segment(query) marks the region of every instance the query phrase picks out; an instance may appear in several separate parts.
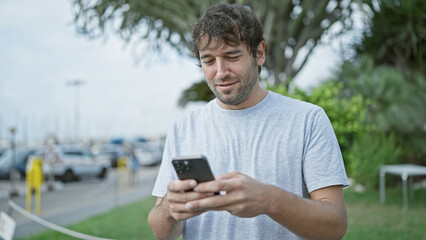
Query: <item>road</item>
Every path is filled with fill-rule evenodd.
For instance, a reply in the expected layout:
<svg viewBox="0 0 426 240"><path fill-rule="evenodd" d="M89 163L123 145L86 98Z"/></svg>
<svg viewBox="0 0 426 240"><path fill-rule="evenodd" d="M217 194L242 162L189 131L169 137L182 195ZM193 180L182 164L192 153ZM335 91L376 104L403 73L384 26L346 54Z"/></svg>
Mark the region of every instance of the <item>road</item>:
<svg viewBox="0 0 426 240"><path fill-rule="evenodd" d="M107 178L103 180L95 179L84 179L78 182L64 184L56 183L56 191L43 191L40 217L48 221L58 225L63 226L78 222L92 216L106 212L119 206L125 205L142 199L146 197L150 196L159 167L150 167L148 168L140 168L137 175L136 180L132 185L127 182L126 175L117 171L117 169L112 169L109 173ZM17 224L14 236L16 238L29 236L42 231L47 230L47 228L36 223L16 211L12 211L11 216ZM0 202L0 210L9 213L10 209L7 202L8 198L3 198ZM12 199L14 202L25 209L25 196L20 196Z"/></svg>

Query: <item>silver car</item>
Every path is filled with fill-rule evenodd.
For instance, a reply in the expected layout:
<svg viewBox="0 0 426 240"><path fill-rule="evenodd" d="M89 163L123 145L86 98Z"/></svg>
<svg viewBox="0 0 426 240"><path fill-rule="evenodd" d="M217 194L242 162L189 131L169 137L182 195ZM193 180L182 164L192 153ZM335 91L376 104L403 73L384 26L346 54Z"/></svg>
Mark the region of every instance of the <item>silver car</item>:
<svg viewBox="0 0 426 240"><path fill-rule="evenodd" d="M74 146L58 146L55 152L55 157L51 164L48 163L46 157L46 148L43 152L38 154L43 160L43 172L46 177L53 171L56 178L60 179L64 182L70 182L88 176L92 177L105 178L111 166L108 158L94 155L89 148Z"/></svg>
<svg viewBox="0 0 426 240"><path fill-rule="evenodd" d="M149 142L145 142L147 143L141 143L137 144L134 148L134 153L139 162L140 166L152 166L156 165L160 163L162 158L162 152L159 146Z"/></svg>

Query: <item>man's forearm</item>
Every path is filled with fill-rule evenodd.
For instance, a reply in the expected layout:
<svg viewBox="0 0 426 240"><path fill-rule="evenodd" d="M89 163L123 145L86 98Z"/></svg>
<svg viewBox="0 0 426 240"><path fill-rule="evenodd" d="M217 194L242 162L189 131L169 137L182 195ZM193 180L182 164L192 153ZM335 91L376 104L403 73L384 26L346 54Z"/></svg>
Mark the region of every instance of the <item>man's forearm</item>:
<svg viewBox="0 0 426 240"><path fill-rule="evenodd" d="M183 228L183 222L175 220L170 214L167 204L167 200L164 198L158 200L156 205L151 210L148 217L148 222L154 234L157 239L177 239L181 235Z"/></svg>
<svg viewBox="0 0 426 240"><path fill-rule="evenodd" d="M340 201L339 197L330 199L326 198L315 199L305 199L270 185L271 198L268 205L267 215L296 234L302 237L312 239L341 239L344 235L346 231L347 225L346 209L345 208L343 198ZM324 190L339 191L339 189L334 189L332 188Z"/></svg>

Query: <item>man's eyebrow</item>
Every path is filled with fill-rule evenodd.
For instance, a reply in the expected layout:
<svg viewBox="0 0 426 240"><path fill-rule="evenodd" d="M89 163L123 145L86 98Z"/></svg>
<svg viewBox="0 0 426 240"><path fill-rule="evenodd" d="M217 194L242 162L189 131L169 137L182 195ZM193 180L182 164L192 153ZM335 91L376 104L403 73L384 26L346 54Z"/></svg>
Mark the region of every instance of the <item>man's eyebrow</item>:
<svg viewBox="0 0 426 240"><path fill-rule="evenodd" d="M242 51L238 49L234 50L232 50L224 53L224 55L232 55L241 53Z"/></svg>
<svg viewBox="0 0 426 240"><path fill-rule="evenodd" d="M220 55L229 55L240 54L242 51L238 49L234 50L232 50L225 52L222 54ZM204 59L212 56L213 55L206 53L208 54L202 54L200 57L200 59Z"/></svg>
<svg viewBox="0 0 426 240"><path fill-rule="evenodd" d="M200 59L204 59L212 56L211 54L204 54L200 56Z"/></svg>

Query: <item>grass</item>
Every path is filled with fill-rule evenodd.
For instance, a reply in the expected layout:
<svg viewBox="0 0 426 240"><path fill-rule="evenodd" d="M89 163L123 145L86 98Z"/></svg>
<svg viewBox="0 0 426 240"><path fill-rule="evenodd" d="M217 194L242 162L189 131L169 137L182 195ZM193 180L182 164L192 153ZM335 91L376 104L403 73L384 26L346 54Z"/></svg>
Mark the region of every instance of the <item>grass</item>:
<svg viewBox="0 0 426 240"><path fill-rule="evenodd" d="M378 191L368 190L362 194L354 191L350 188L345 190L345 198L348 214L349 225L344 240L361 239L383 239L406 240L426 240L426 189L416 190L414 198L409 198L409 208L405 214L402 208L402 192L400 187L393 189L387 190L386 195L386 203L380 206L379 199L379 195Z"/></svg>
<svg viewBox="0 0 426 240"><path fill-rule="evenodd" d="M144 200L136 202L132 204L120 207L103 214L89 218L81 222L68 226L69 229L86 234L104 238L130 240L151 239L155 239L149 226L147 221L147 217L150 210L155 203L155 198L151 197ZM55 231L47 231L27 238L23 238L20 240L44 240L48 239L65 240L77 239Z"/></svg>
<svg viewBox="0 0 426 240"><path fill-rule="evenodd" d="M419 240L426 239L426 189L418 190L415 191L415 198L409 198L409 208L406 214L402 209L402 197L401 188L398 187L393 189L388 189L386 195L386 204L380 205L378 191L372 190L368 190L362 194L354 191L350 188L345 189L345 199L348 213L349 225L346 235L343 240L362 239L368 239ZM69 226L70 229L87 234L106 238L132 240L130 239L155 239L147 223L147 216L149 211L154 204L155 198L148 198L148 199L115 209L107 213L93 217L79 223ZM76 239L57 232L49 231L24 239L30 240L55 239L59 240Z"/></svg>

